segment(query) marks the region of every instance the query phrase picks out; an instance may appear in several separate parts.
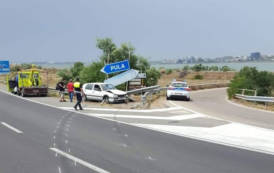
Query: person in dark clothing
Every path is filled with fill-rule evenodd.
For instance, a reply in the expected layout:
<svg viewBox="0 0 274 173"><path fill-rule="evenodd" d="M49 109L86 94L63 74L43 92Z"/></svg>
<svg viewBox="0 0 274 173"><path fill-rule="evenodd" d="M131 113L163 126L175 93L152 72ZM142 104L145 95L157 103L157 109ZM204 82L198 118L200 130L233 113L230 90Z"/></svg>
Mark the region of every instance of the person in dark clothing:
<svg viewBox="0 0 274 173"><path fill-rule="evenodd" d="M81 103L82 101L82 96L83 92L82 91L82 87L79 81L79 78L76 78L76 82L74 84L74 91L76 95L77 102L74 107L75 110L77 110L78 105L79 107L80 108L78 109L83 110Z"/></svg>
<svg viewBox="0 0 274 173"><path fill-rule="evenodd" d="M65 89L65 85L63 80L58 83L59 89L59 93L60 97L59 101L61 102L65 102L64 95Z"/></svg>

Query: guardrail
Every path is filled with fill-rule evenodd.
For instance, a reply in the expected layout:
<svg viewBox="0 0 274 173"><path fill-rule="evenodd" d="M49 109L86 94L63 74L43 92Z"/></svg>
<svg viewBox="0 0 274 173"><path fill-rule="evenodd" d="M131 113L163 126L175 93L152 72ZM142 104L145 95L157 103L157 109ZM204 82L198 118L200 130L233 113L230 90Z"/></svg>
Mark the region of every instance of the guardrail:
<svg viewBox="0 0 274 173"><path fill-rule="evenodd" d="M147 87L133 90L129 91L127 91L128 96L129 95L134 94L138 94L142 93L140 94L151 91L152 90L160 88L160 85L156 85L156 86Z"/></svg>
<svg viewBox="0 0 274 173"><path fill-rule="evenodd" d="M249 101L259 102L270 103L274 103L274 97L257 96L249 96L240 94L236 94L235 97L241 99Z"/></svg>

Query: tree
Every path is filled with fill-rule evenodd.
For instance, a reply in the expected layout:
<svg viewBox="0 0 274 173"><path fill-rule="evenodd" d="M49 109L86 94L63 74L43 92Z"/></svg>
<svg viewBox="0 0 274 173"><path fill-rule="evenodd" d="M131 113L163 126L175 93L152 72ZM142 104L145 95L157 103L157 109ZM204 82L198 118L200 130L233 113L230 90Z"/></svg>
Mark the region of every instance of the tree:
<svg viewBox="0 0 274 173"><path fill-rule="evenodd" d="M193 66L192 69L192 70L197 72L202 71L203 67L202 68L202 64L197 64Z"/></svg>
<svg viewBox="0 0 274 173"><path fill-rule="evenodd" d="M148 86L152 86L157 84L159 79L161 75L159 71L153 67L149 69L146 71L146 77L147 77L145 81L145 85Z"/></svg>
<svg viewBox="0 0 274 173"><path fill-rule="evenodd" d="M97 48L101 49L103 53L100 58L102 62L109 63L114 61L112 61L113 59L113 54L112 54L116 49L116 45L113 43L111 38L108 38L100 39L98 37L97 41L97 45L96 43Z"/></svg>
<svg viewBox="0 0 274 173"><path fill-rule="evenodd" d="M59 77L62 77L60 78L66 82L68 82L71 78L72 80L72 75L71 70L67 69L62 69L58 71L57 74Z"/></svg>
<svg viewBox="0 0 274 173"><path fill-rule="evenodd" d="M220 70L224 72L231 71L233 70L229 67L227 66L222 66Z"/></svg>
<svg viewBox="0 0 274 173"><path fill-rule="evenodd" d="M146 61L148 60L142 57L138 57L137 65L137 69L141 71L142 72L144 72L148 69L150 69L150 65L148 61Z"/></svg>
<svg viewBox="0 0 274 173"><path fill-rule="evenodd" d="M219 70L218 66L212 65L214 66L210 66L209 69L211 71L218 71Z"/></svg>
<svg viewBox="0 0 274 173"><path fill-rule="evenodd" d="M83 69L84 68L84 64L81 62L76 62L76 64L75 62L73 66L70 70L71 74L72 74L72 78L74 79L78 77L79 77L80 73Z"/></svg>
<svg viewBox="0 0 274 173"><path fill-rule="evenodd" d="M104 63L102 62L95 62L90 65L84 68L80 73L80 81L81 83L98 82L103 82L105 78L105 74L100 71L101 69L104 65Z"/></svg>

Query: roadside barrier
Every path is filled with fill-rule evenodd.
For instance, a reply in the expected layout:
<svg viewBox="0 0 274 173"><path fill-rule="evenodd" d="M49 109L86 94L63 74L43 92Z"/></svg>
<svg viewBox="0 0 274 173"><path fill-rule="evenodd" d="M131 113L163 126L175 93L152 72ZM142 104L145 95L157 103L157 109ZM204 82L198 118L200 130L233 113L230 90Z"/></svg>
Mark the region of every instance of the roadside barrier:
<svg viewBox="0 0 274 173"><path fill-rule="evenodd" d="M127 91L127 95L144 93L149 92L156 89L160 88L160 85L156 85L154 86L153 86L142 88L129 91Z"/></svg>
<svg viewBox="0 0 274 173"><path fill-rule="evenodd" d="M251 96L239 94L234 95L237 97L235 98L237 98L249 101L259 102L270 103L274 103L274 97L257 96Z"/></svg>

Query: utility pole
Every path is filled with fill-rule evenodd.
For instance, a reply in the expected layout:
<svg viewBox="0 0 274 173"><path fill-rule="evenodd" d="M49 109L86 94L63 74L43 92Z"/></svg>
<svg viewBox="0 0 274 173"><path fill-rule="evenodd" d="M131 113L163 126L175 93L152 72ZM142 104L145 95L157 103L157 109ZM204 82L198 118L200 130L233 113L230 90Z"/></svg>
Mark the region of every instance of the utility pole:
<svg viewBox="0 0 274 173"><path fill-rule="evenodd" d="M126 84L126 91L128 91L129 83L129 81L127 81ZM129 61L129 65L130 63L130 49L128 47L129 55L129 59L128 57Z"/></svg>

